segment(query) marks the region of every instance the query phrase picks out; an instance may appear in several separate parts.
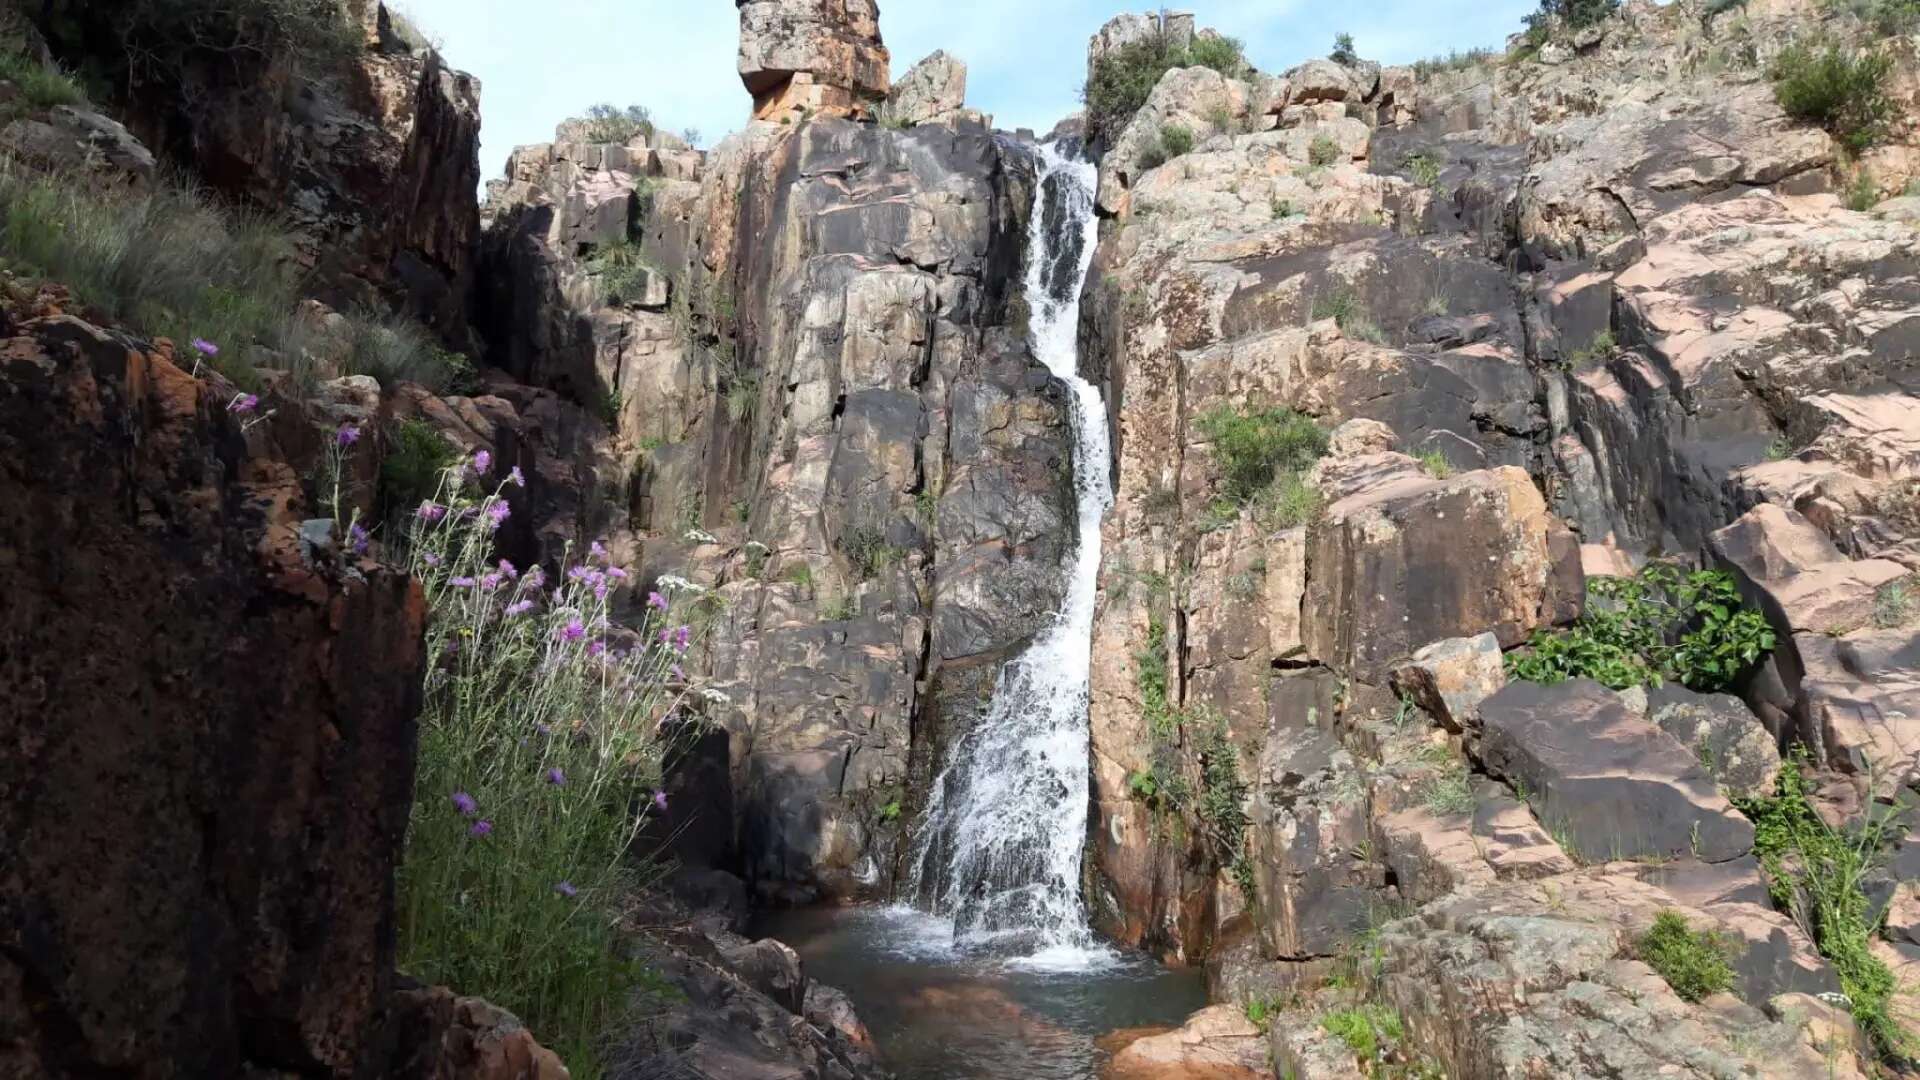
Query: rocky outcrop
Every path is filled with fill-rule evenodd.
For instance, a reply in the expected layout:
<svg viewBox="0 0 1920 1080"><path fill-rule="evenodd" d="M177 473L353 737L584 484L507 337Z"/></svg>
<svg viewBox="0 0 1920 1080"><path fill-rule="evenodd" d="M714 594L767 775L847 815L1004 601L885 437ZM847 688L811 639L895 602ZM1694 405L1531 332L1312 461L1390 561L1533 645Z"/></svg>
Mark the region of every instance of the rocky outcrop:
<svg viewBox="0 0 1920 1080"><path fill-rule="evenodd" d="M424 319L459 349L479 352L466 326L479 226L477 210L479 85L469 74L451 69L439 53L394 31L394 15L377 0L342 0L353 42L337 66L303 55L279 37L268 36L264 48L221 51L171 40L165 47L185 50L172 60L139 64L119 36L131 23L128 0L99 3L55 0L41 9L53 56L71 69L98 67L127 74L109 81L125 92L113 104L118 116L142 142L222 196L283 215L301 238L301 259L313 269L317 297L338 310L364 305L401 308Z"/></svg>
<svg viewBox="0 0 1920 1080"><path fill-rule="evenodd" d="M867 116L889 90L889 55L881 40L878 6L871 0L736 0L740 15L739 73L754 102L753 119L785 123L818 115L824 117Z"/></svg>
<svg viewBox="0 0 1920 1080"><path fill-rule="evenodd" d="M966 63L940 49L916 63L892 88L884 112L885 122L900 126L911 126L923 123L937 123L957 119L964 115L967 71Z"/></svg>
<svg viewBox="0 0 1920 1080"><path fill-rule="evenodd" d="M12 1075L227 1076L254 1069L307 1076L372 1075L393 987L393 873L410 805L424 605L416 584L370 561L313 552L302 541L300 479L285 461L254 456L221 391L174 366L168 354L45 307L21 324L0 314L0 533L10 554L0 574L9 601L0 620L6 703L0 710L0 859L9 869L0 879L0 1070Z"/></svg>

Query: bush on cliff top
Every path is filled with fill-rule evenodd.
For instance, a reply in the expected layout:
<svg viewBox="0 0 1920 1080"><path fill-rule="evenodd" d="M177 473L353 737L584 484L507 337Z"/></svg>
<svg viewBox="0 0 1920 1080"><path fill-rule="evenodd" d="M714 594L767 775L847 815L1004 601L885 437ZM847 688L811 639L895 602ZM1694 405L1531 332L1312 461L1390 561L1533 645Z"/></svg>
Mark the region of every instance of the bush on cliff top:
<svg viewBox="0 0 1920 1080"><path fill-rule="evenodd" d="M1784 111L1793 118L1822 127L1851 152L1860 152L1882 140L1897 109L1885 88L1893 63L1891 55L1877 49L1855 50L1836 43L1813 45L1797 42L1782 49L1769 69L1777 100Z"/></svg>
<svg viewBox="0 0 1920 1080"><path fill-rule="evenodd" d="M619 1034L649 976L619 945L617 925L623 901L643 871L626 859L646 819L668 809L659 778L669 724L689 693L676 668L695 636L684 617L697 602L685 592L651 596L636 636L612 626L610 598L627 578L598 545L553 580L493 560L494 530L506 517L508 481L489 475L491 462L480 454L448 471L434 498L416 513L409 567L425 588L430 618L415 797L399 882L399 945L402 970L509 1008L583 1080L601 1075L610 1036Z"/></svg>
<svg viewBox="0 0 1920 1080"><path fill-rule="evenodd" d="M1612 14L1618 9L1620 0L1541 0L1539 11L1527 17L1529 27L1539 28L1552 23L1558 23L1572 29L1582 29L1598 22Z"/></svg>
<svg viewBox="0 0 1920 1080"><path fill-rule="evenodd" d="M362 31L348 20L338 0L132 0L114 11L110 31L127 67L113 81L137 85L150 82L175 83L194 66L214 62L247 67L278 59L290 61L306 71L330 70L363 49ZM98 55L109 55L108 50L93 50Z"/></svg>
<svg viewBox="0 0 1920 1080"><path fill-rule="evenodd" d="M1090 141L1113 138L1142 106L1166 72L1179 67L1204 66L1233 78L1245 74L1246 64L1241 44L1236 39L1214 36L1197 38L1187 47L1174 47L1164 35L1156 34L1124 46L1095 61L1082 93L1087 115L1087 134Z"/></svg>
<svg viewBox="0 0 1920 1080"><path fill-rule="evenodd" d="M296 311L301 292L293 237L269 218L218 207L184 186L163 183L146 193L96 190L88 178L42 173L0 156L0 267L69 287L77 301L141 335L171 338L191 363L187 342L200 341L217 349L196 355L245 389L256 386L255 367L284 368L305 379L312 349L343 351L346 374L371 374L387 382L402 377L441 392L458 377L465 360L438 348L426 330L411 319L370 312L345 314L341 340L326 340L330 332Z"/></svg>
<svg viewBox="0 0 1920 1080"><path fill-rule="evenodd" d="M1327 452L1327 435L1310 417L1282 408L1243 412L1223 403L1196 419L1196 430L1212 443L1213 455L1221 470L1226 495L1243 503L1254 499L1288 474L1298 474Z"/></svg>
<svg viewBox="0 0 1920 1080"><path fill-rule="evenodd" d="M1684 1001L1696 1003L1709 996L1729 989L1734 981L1724 941L1712 931L1693 931L1677 911L1665 910L1658 913L1652 927L1636 941L1635 950L1637 956L1660 974Z"/></svg>

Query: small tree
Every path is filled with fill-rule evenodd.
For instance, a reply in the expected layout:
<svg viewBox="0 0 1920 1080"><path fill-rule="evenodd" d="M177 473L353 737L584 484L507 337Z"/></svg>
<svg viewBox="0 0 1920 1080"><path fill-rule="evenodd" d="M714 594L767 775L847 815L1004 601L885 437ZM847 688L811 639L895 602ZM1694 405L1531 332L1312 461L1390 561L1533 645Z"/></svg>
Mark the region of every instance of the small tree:
<svg viewBox="0 0 1920 1080"><path fill-rule="evenodd" d="M1329 55L1329 59L1343 65L1351 65L1357 63L1358 59L1353 37L1350 33L1341 32L1336 35L1333 47Z"/></svg>
<svg viewBox="0 0 1920 1080"><path fill-rule="evenodd" d="M1526 18L1529 26L1538 29L1553 23L1559 23L1571 29L1580 29L1593 25L1615 12L1619 6L1619 0L1541 0L1539 12Z"/></svg>

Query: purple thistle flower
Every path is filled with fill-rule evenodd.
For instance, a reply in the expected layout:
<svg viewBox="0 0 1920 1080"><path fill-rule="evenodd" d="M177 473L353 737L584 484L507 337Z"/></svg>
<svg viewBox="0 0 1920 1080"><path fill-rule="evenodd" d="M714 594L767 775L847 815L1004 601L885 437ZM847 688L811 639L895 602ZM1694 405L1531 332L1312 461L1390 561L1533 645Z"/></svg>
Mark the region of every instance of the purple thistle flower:
<svg viewBox="0 0 1920 1080"><path fill-rule="evenodd" d="M576 565L568 570L567 576L569 580L577 582L584 580L595 572L584 565Z"/></svg>
<svg viewBox="0 0 1920 1080"><path fill-rule="evenodd" d="M503 576L497 573L491 573L480 579L480 587L488 591L499 590L504 584L505 580Z"/></svg>
<svg viewBox="0 0 1920 1080"><path fill-rule="evenodd" d="M511 508L505 501L496 501L488 506L486 513L490 521L489 528L496 530L511 516Z"/></svg>
<svg viewBox="0 0 1920 1080"><path fill-rule="evenodd" d="M577 642L585 636L585 625L580 619L575 618L559 631L559 638L569 642Z"/></svg>
<svg viewBox="0 0 1920 1080"><path fill-rule="evenodd" d="M674 634L675 646L679 651L684 653L690 646L691 631L690 626L682 625L675 630Z"/></svg>
<svg viewBox="0 0 1920 1080"><path fill-rule="evenodd" d="M220 350L216 344L201 338L196 338L191 341L191 346L198 352L207 357L219 356Z"/></svg>
<svg viewBox="0 0 1920 1080"><path fill-rule="evenodd" d="M594 594L597 600L602 601L606 600L609 592L609 586L603 581L597 582L594 588Z"/></svg>
<svg viewBox="0 0 1920 1080"><path fill-rule="evenodd" d="M608 556L607 550L602 543L598 541L594 541L590 546L590 555L594 558L602 560L606 560Z"/></svg>
<svg viewBox="0 0 1920 1080"><path fill-rule="evenodd" d="M341 425L336 434L336 442L339 447L344 448L352 446L359 440L361 433L359 428L351 423Z"/></svg>
<svg viewBox="0 0 1920 1080"><path fill-rule="evenodd" d="M647 606L658 610L664 613L668 610L669 605L667 599L660 593L655 591L649 593L647 600Z"/></svg>
<svg viewBox="0 0 1920 1080"><path fill-rule="evenodd" d="M441 557L436 554L431 552L426 552L422 557L425 564L430 567L438 567L441 563Z"/></svg>
<svg viewBox="0 0 1920 1080"><path fill-rule="evenodd" d="M555 884L554 888L554 892L563 897L570 899L576 897L578 892L577 888L569 882L563 880Z"/></svg>
<svg viewBox="0 0 1920 1080"><path fill-rule="evenodd" d="M566 781L563 771L557 766L546 771L545 778L548 783L555 786L564 786Z"/></svg>
<svg viewBox="0 0 1920 1080"><path fill-rule="evenodd" d="M429 523L441 521L446 515L446 509L435 503L428 501L421 503L415 513L416 519Z"/></svg>
<svg viewBox="0 0 1920 1080"><path fill-rule="evenodd" d="M472 460L476 476L483 476L490 472L492 461L489 451L482 449L475 453Z"/></svg>
<svg viewBox="0 0 1920 1080"><path fill-rule="evenodd" d="M605 653L606 647L604 641L595 641L589 645L587 652L589 656L598 657Z"/></svg>
<svg viewBox="0 0 1920 1080"><path fill-rule="evenodd" d="M663 791L656 791L653 796L652 801L655 808L663 812L667 810L668 806L668 801L667 794Z"/></svg>
<svg viewBox="0 0 1920 1080"><path fill-rule="evenodd" d="M546 580L544 570L537 566L528 571L523 582L523 587L533 590L537 590L543 587Z"/></svg>
<svg viewBox="0 0 1920 1080"><path fill-rule="evenodd" d="M629 576L627 572L623 569L618 567L610 567L606 572L608 578L615 580L626 580Z"/></svg>
<svg viewBox="0 0 1920 1080"><path fill-rule="evenodd" d="M449 585L456 588L472 588L475 584L475 579L468 576L457 576L449 579Z"/></svg>
<svg viewBox="0 0 1920 1080"><path fill-rule="evenodd" d="M514 466L510 472L508 478L511 483L518 487L525 488L525 478L520 466Z"/></svg>
<svg viewBox="0 0 1920 1080"><path fill-rule="evenodd" d="M490 821L484 820L475 821L469 831L470 835L477 838L483 838L487 836L492 832L493 827Z"/></svg>
<svg viewBox="0 0 1920 1080"><path fill-rule="evenodd" d="M510 617L517 617L530 611L535 606L532 600L522 600L509 605L505 609L505 614Z"/></svg>
<svg viewBox="0 0 1920 1080"><path fill-rule="evenodd" d="M370 533L356 522L349 526L349 540L352 552L357 555L365 555L370 545Z"/></svg>
<svg viewBox="0 0 1920 1080"><path fill-rule="evenodd" d="M253 413L258 409L259 399L257 395L242 393L237 395L230 403L228 407L229 412L236 415L244 415Z"/></svg>
<svg viewBox="0 0 1920 1080"><path fill-rule="evenodd" d="M473 817L477 812L477 801L469 794L463 791L456 791L449 798L458 811L464 816Z"/></svg>
<svg viewBox="0 0 1920 1080"><path fill-rule="evenodd" d="M498 571L509 579L517 579L519 575L518 570L511 561L503 559L498 564Z"/></svg>

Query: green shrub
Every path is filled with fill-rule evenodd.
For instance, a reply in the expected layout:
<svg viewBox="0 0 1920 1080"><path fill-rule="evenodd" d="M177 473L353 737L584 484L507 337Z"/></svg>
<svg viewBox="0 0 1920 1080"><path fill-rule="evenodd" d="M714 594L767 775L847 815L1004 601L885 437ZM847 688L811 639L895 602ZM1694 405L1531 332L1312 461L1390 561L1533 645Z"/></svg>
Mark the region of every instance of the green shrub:
<svg viewBox="0 0 1920 1080"><path fill-rule="evenodd" d="M1539 11L1527 17L1529 27L1542 27L1555 24L1563 25L1571 29L1582 29L1598 22L1618 10L1620 0L1541 0Z"/></svg>
<svg viewBox="0 0 1920 1080"><path fill-rule="evenodd" d="M1472 813L1477 805L1471 778L1465 769L1455 767L1442 773L1429 782L1423 800L1428 810L1439 815L1458 815Z"/></svg>
<svg viewBox="0 0 1920 1080"><path fill-rule="evenodd" d="M670 672L692 638L677 593L667 613L648 608L633 649L609 647L610 592L620 581L599 550L550 584L537 569L520 576L493 561L493 529L504 508L500 491L450 472L435 501L445 512L418 516L410 547L412 573L423 583L430 617L425 644L431 663L421 713L415 796L398 884L399 966L411 975L485 998L517 1014L583 1078L602 1075L604 1036L623 1028L647 974L616 937L620 905L646 871L626 859L645 818L665 806L658 788L664 747L659 726L687 694Z"/></svg>
<svg viewBox="0 0 1920 1080"><path fill-rule="evenodd" d="M1507 654L1507 668L1512 678L1549 684L1576 677L1590 678L1617 690L1675 680L1699 692L1723 691L1775 646L1775 632L1759 612L1743 607L1731 575L1713 570L1685 573L1670 564L1654 562L1633 578L1595 577L1588 580L1589 604L1572 629L1536 634L1528 649Z"/></svg>
<svg viewBox="0 0 1920 1080"><path fill-rule="evenodd" d="M1436 56L1416 61L1412 66L1417 78L1425 79L1444 72L1457 71L1486 66L1499 57L1499 53L1490 49L1477 48L1464 51L1454 50L1443 56Z"/></svg>
<svg viewBox="0 0 1920 1080"><path fill-rule="evenodd" d="M1166 72L1176 67L1205 66L1232 77L1243 74L1246 66L1241 46L1235 39L1219 37L1196 38L1187 48L1174 48L1164 35L1157 34L1117 49L1095 62L1081 94L1087 109L1087 134L1090 141L1111 140L1139 109Z"/></svg>
<svg viewBox="0 0 1920 1080"><path fill-rule="evenodd" d="M347 19L338 0L132 0L115 8L111 32L128 65L134 84L153 82L177 84L186 73L211 63L239 68L260 66L275 58L289 58L306 71L320 72L334 69L365 47L361 30Z"/></svg>
<svg viewBox="0 0 1920 1080"><path fill-rule="evenodd" d="M1696 1003L1714 994L1728 990L1733 985L1733 975L1729 962L1727 945L1718 934L1708 931L1696 932L1690 929L1685 919L1676 911L1665 910L1658 913L1652 927L1636 941L1635 954L1660 974L1684 1001Z"/></svg>
<svg viewBox="0 0 1920 1080"><path fill-rule="evenodd" d="M1855 16L1880 34L1894 36L1912 32L1920 22L1920 0L1824 0L1824 7Z"/></svg>
<svg viewBox="0 0 1920 1080"><path fill-rule="evenodd" d="M842 540L842 548L846 553L858 581L870 580L901 559L905 552L889 543L885 531L877 526L859 526L850 530Z"/></svg>
<svg viewBox="0 0 1920 1080"><path fill-rule="evenodd" d="M638 105L629 105L623 108L607 103L600 103L590 107L582 118L584 139L591 143L624 144L637 135L651 140L657 130L648 108Z"/></svg>
<svg viewBox="0 0 1920 1080"><path fill-rule="evenodd" d="M1282 220L1295 214L1296 210L1290 200L1283 199L1276 196L1271 201L1271 208L1272 217L1276 220Z"/></svg>
<svg viewBox="0 0 1920 1080"><path fill-rule="evenodd" d="M1192 152L1195 140L1192 132L1186 126L1169 124L1162 127L1159 133L1159 141L1162 154L1165 159L1173 159Z"/></svg>
<svg viewBox="0 0 1920 1080"><path fill-rule="evenodd" d="M1856 170L1846 190L1846 206L1857 212L1868 212L1881 200L1878 185L1870 169L1863 166Z"/></svg>
<svg viewBox="0 0 1920 1080"><path fill-rule="evenodd" d="M1437 187L1442 169L1440 163L1429 154L1422 153L1408 156L1403 164L1418 185L1431 189Z"/></svg>
<svg viewBox="0 0 1920 1080"><path fill-rule="evenodd" d="M1897 983L1891 970L1871 952L1871 940L1878 926L1862 887L1863 880L1882 858L1884 842L1898 823L1898 813L1869 804L1866 820L1849 834L1835 830L1820 817L1809 801L1801 753L1785 763L1778 776L1775 796L1734 801L1755 826L1755 845L1774 902L1810 930L1820 953L1830 961L1850 1002L1854 1019L1883 1055L1908 1061L1920 1054L1920 1037L1904 1029L1888 1011Z"/></svg>
<svg viewBox="0 0 1920 1080"><path fill-rule="evenodd" d="M1878 629L1895 629L1905 626L1913 614L1914 604L1910 578L1890 582L1880 587L1876 592L1873 621Z"/></svg>
<svg viewBox="0 0 1920 1080"><path fill-rule="evenodd" d="M420 504L432 498L439 484L442 473L452 464L456 454L455 448L430 424L417 420L400 421L391 432L386 455L382 461L379 482L379 494L383 515L390 520L400 514L413 512Z"/></svg>
<svg viewBox="0 0 1920 1080"><path fill-rule="evenodd" d="M1327 451L1327 434L1311 418L1289 409L1279 408L1242 412L1222 403L1194 421L1197 430L1212 443L1213 457L1221 468L1225 494L1241 502L1251 500L1274 484L1282 472L1296 472L1307 468Z"/></svg>
<svg viewBox="0 0 1920 1080"><path fill-rule="evenodd" d="M1328 167L1340 160L1343 155L1337 142L1327 135L1321 134L1313 139L1309 147L1309 163L1315 167Z"/></svg>
<svg viewBox="0 0 1920 1080"><path fill-rule="evenodd" d="M1357 63L1358 58L1353 37L1350 33L1343 32L1336 34L1333 47L1329 54L1329 59L1339 64L1350 65Z"/></svg>
<svg viewBox="0 0 1920 1080"><path fill-rule="evenodd" d="M342 365L343 374L373 376L384 386L390 387L401 381L416 383L435 391L447 390L471 371L465 356L444 350L424 327L410 318L371 310L361 310L347 320L344 329L346 352Z"/></svg>
<svg viewBox="0 0 1920 1080"><path fill-rule="evenodd" d="M1383 1052L1390 1049L1405 1037L1404 1024L1398 1013L1382 1005L1362 1004L1329 1012L1321 1021L1322 1028L1346 1044L1357 1059L1371 1063L1379 1060Z"/></svg>
<svg viewBox="0 0 1920 1080"><path fill-rule="evenodd" d="M0 81L12 82L20 92L21 99L34 108L49 109L64 105L83 105L87 96L67 74L56 68L51 68L25 55L9 51L0 44Z"/></svg>
<svg viewBox="0 0 1920 1080"><path fill-rule="evenodd" d="M1452 467L1444 452L1436 449L1423 452L1417 458L1422 471L1433 478L1443 480L1449 478L1452 474Z"/></svg>
<svg viewBox="0 0 1920 1080"><path fill-rule="evenodd" d="M1779 52L1769 70L1779 104L1790 117L1821 126L1853 153L1865 150L1883 138L1896 106L1887 93L1886 84L1893 62L1891 55L1876 49L1856 50L1834 43L1817 46L1795 41Z"/></svg>
<svg viewBox="0 0 1920 1080"><path fill-rule="evenodd" d="M1576 370L1584 369L1612 358L1617 350L1617 344L1610 329L1604 329L1597 332L1586 346L1573 350L1567 357L1567 366Z"/></svg>
<svg viewBox="0 0 1920 1080"><path fill-rule="evenodd" d="M1302 471L1288 470L1281 473L1273 484L1259 494L1254 501L1255 518L1264 527L1271 529L1288 529L1307 525L1318 518L1324 501L1319 491L1309 483Z"/></svg>
<svg viewBox="0 0 1920 1080"><path fill-rule="evenodd" d="M640 246L628 241L597 246L584 261L585 268L593 280L601 303L611 306L619 306L639 302L653 276L659 273L653 262L644 255Z"/></svg>
<svg viewBox="0 0 1920 1080"><path fill-rule="evenodd" d="M1359 296L1349 289L1341 288L1329 294L1316 298L1309 308L1309 318L1314 321L1332 318L1347 337L1385 345L1385 335L1371 318Z"/></svg>

